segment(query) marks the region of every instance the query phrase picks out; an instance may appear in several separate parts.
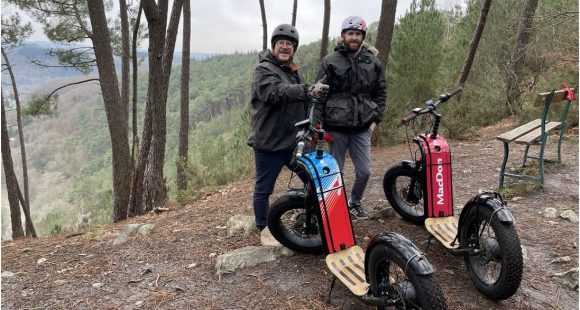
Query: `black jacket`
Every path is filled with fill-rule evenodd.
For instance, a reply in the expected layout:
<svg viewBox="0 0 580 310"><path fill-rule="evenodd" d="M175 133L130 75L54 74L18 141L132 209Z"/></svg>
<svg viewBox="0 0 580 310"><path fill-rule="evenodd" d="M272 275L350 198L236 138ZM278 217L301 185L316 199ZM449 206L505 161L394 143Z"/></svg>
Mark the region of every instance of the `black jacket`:
<svg viewBox="0 0 580 310"><path fill-rule="evenodd" d="M386 83L379 59L364 46L356 57L350 57L347 48L341 43L336 47L334 52L324 57L318 71L316 81L326 75L329 92L326 102L316 107L321 111L323 120L323 127L328 130L347 132L361 132L367 130L373 122L379 123L382 119L386 104Z"/></svg>
<svg viewBox="0 0 580 310"><path fill-rule="evenodd" d="M255 69L252 83L251 112L251 131L247 144L256 149L267 151L287 151L295 149L295 139L298 130L294 127L295 123L304 120L307 116L307 107L310 98L307 91L307 86L296 70L288 66L283 65L272 55L270 50L259 54L260 63Z"/></svg>

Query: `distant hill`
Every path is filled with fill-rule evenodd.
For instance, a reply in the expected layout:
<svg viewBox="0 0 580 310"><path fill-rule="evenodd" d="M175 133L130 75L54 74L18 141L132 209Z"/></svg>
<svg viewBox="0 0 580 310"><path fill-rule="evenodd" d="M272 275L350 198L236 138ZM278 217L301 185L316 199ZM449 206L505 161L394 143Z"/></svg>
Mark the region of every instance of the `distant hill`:
<svg viewBox="0 0 580 310"><path fill-rule="evenodd" d="M12 50L8 55L11 64L12 64L15 76L20 92L24 95L37 88L45 84L49 81L73 77L82 76L83 74L77 70L72 68L46 67L40 67L31 63L34 60L50 66L59 66L58 62L56 58L48 55L49 49L60 47L52 42L40 41L26 41L24 44ZM191 58L199 61L215 55L204 53L191 53ZM138 56L144 60L140 63L140 67L147 66L147 51L137 51ZM181 53L177 51L174 54L173 65L181 63ZM9 85L10 79L6 78L2 80L2 85ZM120 68L121 64L120 58L115 59L117 68ZM90 74L97 74L95 70Z"/></svg>

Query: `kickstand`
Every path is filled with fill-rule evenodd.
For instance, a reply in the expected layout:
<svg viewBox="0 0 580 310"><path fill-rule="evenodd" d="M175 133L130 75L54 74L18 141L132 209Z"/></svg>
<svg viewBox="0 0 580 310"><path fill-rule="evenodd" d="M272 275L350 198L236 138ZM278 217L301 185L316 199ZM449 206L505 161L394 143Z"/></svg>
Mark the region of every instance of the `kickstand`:
<svg viewBox="0 0 580 310"><path fill-rule="evenodd" d="M336 282L337 278L337 277L333 275L332 281L330 287L326 302L327 305L330 305L331 301L331 294Z"/></svg>
<svg viewBox="0 0 580 310"><path fill-rule="evenodd" d="M429 237L427 243L427 248L425 252L425 254L428 254L429 248L433 239L434 239L434 236L433 235L429 235Z"/></svg>

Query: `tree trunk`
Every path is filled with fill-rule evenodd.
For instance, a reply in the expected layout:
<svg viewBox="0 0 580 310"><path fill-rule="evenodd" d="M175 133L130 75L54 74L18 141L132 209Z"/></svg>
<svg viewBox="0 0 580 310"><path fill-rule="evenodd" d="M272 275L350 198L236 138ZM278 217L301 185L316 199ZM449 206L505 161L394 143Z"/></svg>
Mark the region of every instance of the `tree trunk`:
<svg viewBox="0 0 580 310"><path fill-rule="evenodd" d="M491 0L484 0L481 11L479 20L473 37L465 60L457 83L457 87L463 87L468 77L474 58L476 51L484 29L491 2Z"/></svg>
<svg viewBox="0 0 580 310"><path fill-rule="evenodd" d="M515 42L511 53L507 71L507 85L506 90L508 111L512 115L516 114L521 108L519 101L521 95L521 91L519 87L522 76L522 70L524 63L526 49L530 41L532 33L532 27L536 9L538 4L538 0L526 0L523 9L519 24Z"/></svg>
<svg viewBox="0 0 580 310"><path fill-rule="evenodd" d="M187 164L188 156L188 144L189 122L189 85L190 63L190 31L191 27L190 18L190 0L184 0L183 5L183 15L184 19L183 26L183 39L182 56L181 77L180 112L181 116L179 138L179 151L178 149L179 160L177 166L177 187L179 190L183 190L187 189L187 178L185 172L185 168Z"/></svg>
<svg viewBox="0 0 580 310"><path fill-rule="evenodd" d="M24 234L22 226L18 195L19 187L13 167L13 163L10 149L8 131L6 121L6 115L4 105L3 92L1 95L1 135L0 139L1 143L2 163L3 163L4 173L8 195L12 230L12 239L24 237Z"/></svg>
<svg viewBox="0 0 580 310"><path fill-rule="evenodd" d="M267 44L268 40L267 25L266 15L265 11L264 0L259 0L260 7L261 13L262 22L263 32L263 43L262 50L266 50L268 45Z"/></svg>
<svg viewBox="0 0 580 310"><path fill-rule="evenodd" d="M131 162L128 141L128 106L123 106L120 95L118 82L115 69L109 33L103 2L99 0L90 0L87 2L92 29L92 33L91 37L93 44L99 75L102 95L105 107L112 146L112 165L114 198L113 217L113 222L117 222L126 218L130 191L130 179L131 175L130 166Z"/></svg>
<svg viewBox="0 0 580 310"><path fill-rule="evenodd" d="M293 6L292 21L292 26L296 27L297 10L297 4L298 0L294 0L293 2Z"/></svg>
<svg viewBox="0 0 580 310"><path fill-rule="evenodd" d="M139 159L131 192L130 211L131 215L144 213L164 205L167 195L163 173L166 138L166 106L168 86L173 55L183 0L174 0L169 26L166 33L167 19L167 0L160 0L158 5L154 0L143 0L142 3L149 30L149 68L148 87L145 116Z"/></svg>
<svg viewBox="0 0 580 310"><path fill-rule="evenodd" d="M382 3L381 12L378 29L377 37L376 46L379 51L378 57L382 65L383 70L386 70L388 62L391 44L392 40L396 14L397 0L383 0Z"/></svg>
<svg viewBox="0 0 580 310"><path fill-rule="evenodd" d="M130 59L130 48L129 44L130 39L129 32L129 25L126 0L119 0L120 8L121 34L121 39L122 43L121 50L121 58L122 62L121 75L121 106L124 107L129 108L129 76L130 70L129 65ZM128 110L127 113L128 116Z"/></svg>
<svg viewBox="0 0 580 310"><path fill-rule="evenodd" d="M324 0L324 16L323 20L322 39L321 44L320 55L319 59L322 60L323 57L326 56L328 49L328 39L329 29L330 17L331 5L330 0Z"/></svg>
<svg viewBox="0 0 580 310"><path fill-rule="evenodd" d="M138 13L136 18L135 27L133 30L132 45L132 68L133 74L132 78L133 82L132 109L132 138L131 161L131 168L132 172L135 168L137 159L137 153L139 146L138 136L137 133L138 129L137 118L137 98L138 70L137 45L138 34L139 30L140 20L142 12L142 4L139 5Z"/></svg>
<svg viewBox="0 0 580 310"><path fill-rule="evenodd" d="M36 232L30 217L30 205L28 180L27 163L26 151L21 118L21 108L18 90L14 74L8 58L3 48L1 50L3 58L4 56L6 66L10 77L15 98L16 107L17 123L18 130L22 164L24 193L23 198L22 207L24 211L26 220L25 231L27 236L37 237Z"/></svg>

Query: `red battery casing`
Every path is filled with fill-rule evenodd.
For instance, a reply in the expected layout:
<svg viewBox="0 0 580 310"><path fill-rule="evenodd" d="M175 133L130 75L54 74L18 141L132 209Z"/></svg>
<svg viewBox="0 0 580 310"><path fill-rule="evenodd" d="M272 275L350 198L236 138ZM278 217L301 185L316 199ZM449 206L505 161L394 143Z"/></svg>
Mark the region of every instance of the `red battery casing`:
<svg viewBox="0 0 580 310"><path fill-rule="evenodd" d="M451 166L451 154L448 144L444 138L438 135L434 139L429 135L420 135L418 140L422 149L424 173L425 174L424 195L427 217L445 217L453 215L452 171Z"/></svg>

